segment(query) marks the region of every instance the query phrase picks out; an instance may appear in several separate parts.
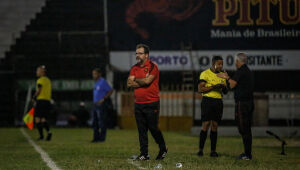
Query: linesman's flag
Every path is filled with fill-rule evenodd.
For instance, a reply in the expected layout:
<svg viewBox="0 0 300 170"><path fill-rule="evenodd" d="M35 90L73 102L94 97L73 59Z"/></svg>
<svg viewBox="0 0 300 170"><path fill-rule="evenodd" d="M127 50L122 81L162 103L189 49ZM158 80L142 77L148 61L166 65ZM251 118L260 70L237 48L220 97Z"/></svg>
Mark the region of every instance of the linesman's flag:
<svg viewBox="0 0 300 170"><path fill-rule="evenodd" d="M23 119L28 128L31 130L33 129L34 123L33 118L34 120L34 107L32 107L30 111L25 115Z"/></svg>

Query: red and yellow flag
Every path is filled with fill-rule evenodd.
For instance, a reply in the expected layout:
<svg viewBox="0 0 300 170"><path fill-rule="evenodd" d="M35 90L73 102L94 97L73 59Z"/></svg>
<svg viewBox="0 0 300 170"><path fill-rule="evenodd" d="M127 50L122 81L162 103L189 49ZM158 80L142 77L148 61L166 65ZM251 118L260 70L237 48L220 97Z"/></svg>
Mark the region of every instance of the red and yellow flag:
<svg viewBox="0 0 300 170"><path fill-rule="evenodd" d="M31 130L33 129L34 123L33 118L34 120L34 108L35 107L31 108L31 110L25 115L23 119L28 128Z"/></svg>

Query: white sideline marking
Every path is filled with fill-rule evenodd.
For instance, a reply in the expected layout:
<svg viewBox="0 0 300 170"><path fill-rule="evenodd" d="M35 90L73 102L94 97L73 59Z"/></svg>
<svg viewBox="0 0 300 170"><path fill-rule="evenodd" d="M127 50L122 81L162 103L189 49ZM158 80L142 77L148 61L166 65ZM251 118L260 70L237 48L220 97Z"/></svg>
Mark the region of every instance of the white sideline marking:
<svg viewBox="0 0 300 170"><path fill-rule="evenodd" d="M41 156L41 157L43 160L51 170L60 170L60 169L55 163L44 150L35 143L31 138L24 130L22 127L20 130L24 136L28 141Z"/></svg>
<svg viewBox="0 0 300 170"><path fill-rule="evenodd" d="M131 159L128 159L127 161L128 163L133 165L139 169L147 169L147 168L140 166L140 163Z"/></svg>

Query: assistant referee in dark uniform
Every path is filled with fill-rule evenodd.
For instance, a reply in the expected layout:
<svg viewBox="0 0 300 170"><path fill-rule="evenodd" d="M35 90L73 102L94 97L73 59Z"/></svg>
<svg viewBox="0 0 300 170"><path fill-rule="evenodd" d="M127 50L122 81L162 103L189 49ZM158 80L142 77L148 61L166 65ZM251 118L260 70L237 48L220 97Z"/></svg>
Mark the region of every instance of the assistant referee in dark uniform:
<svg viewBox="0 0 300 170"><path fill-rule="evenodd" d="M226 94L227 93L226 80L222 78L217 77L217 73L221 73L223 66L223 61L222 57L218 56L214 56L212 59L212 67L200 73L200 82L198 86L198 90L202 95L201 110L201 114L202 128L200 133L200 137L199 148L198 156L203 156L203 151L207 135L208 130L210 129L211 150L210 157L219 157L216 151L217 137L217 130L223 114L223 103L222 101L223 93Z"/></svg>
<svg viewBox="0 0 300 170"><path fill-rule="evenodd" d="M245 160L252 160L252 134L251 130L252 116L254 109L253 95L254 85L254 78L252 73L247 65L247 55L244 53L238 53L236 56L235 63L237 70L232 78L229 77L227 73L222 73L218 74L218 77L225 78L227 81L229 88L234 89L235 109L235 118L238 128L239 132L242 136L244 148L244 153L239 155L238 159Z"/></svg>
<svg viewBox="0 0 300 170"><path fill-rule="evenodd" d="M158 126L159 114L160 109L159 94L159 72L158 68L156 64L149 60L149 46L142 44L138 44L136 47L136 56L137 64L132 67L127 82L127 86L134 88L135 104L135 116L138 129L140 146L140 154L136 160L149 160L148 149L148 136L147 132L150 131L155 141L159 146L160 150L155 160L160 160L164 159L167 153L167 150L164 138Z"/></svg>

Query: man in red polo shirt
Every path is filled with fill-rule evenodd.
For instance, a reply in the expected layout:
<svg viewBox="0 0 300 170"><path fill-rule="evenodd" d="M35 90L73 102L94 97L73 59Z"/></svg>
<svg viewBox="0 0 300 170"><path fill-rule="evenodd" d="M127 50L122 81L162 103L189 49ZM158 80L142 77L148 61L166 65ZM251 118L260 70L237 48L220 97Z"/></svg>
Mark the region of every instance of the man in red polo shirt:
<svg viewBox="0 0 300 170"><path fill-rule="evenodd" d="M158 126L159 114L160 109L159 96L159 84L158 86L159 78L159 72L158 68L156 64L149 60L149 46L142 44L138 44L136 47L136 57L137 63L131 68L129 78L128 76L127 86L134 88L135 104L135 116L138 129L140 146L140 155L135 160L149 160L148 149L148 137L147 133L149 129L153 137L158 145L160 150L155 160L160 160L164 159L167 153L167 150L163 136Z"/></svg>

